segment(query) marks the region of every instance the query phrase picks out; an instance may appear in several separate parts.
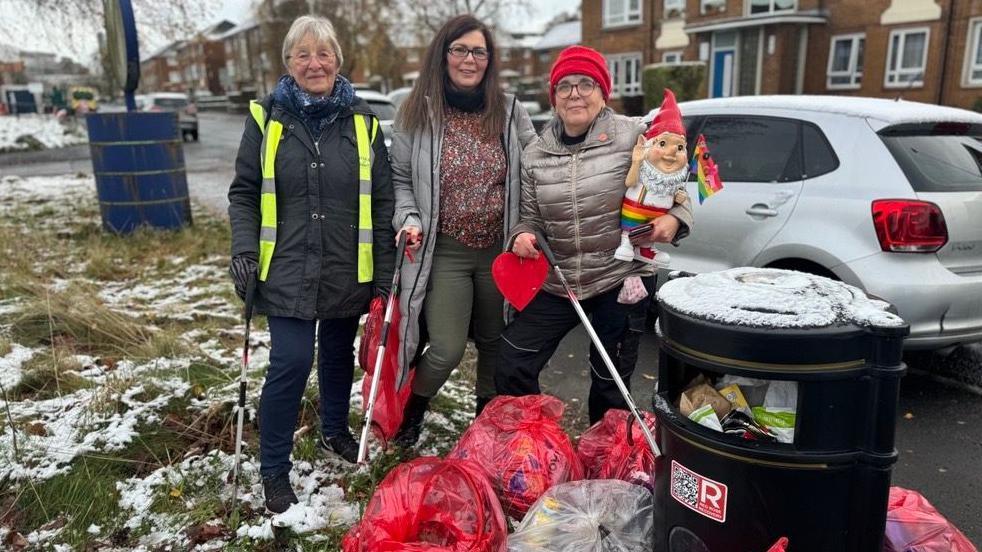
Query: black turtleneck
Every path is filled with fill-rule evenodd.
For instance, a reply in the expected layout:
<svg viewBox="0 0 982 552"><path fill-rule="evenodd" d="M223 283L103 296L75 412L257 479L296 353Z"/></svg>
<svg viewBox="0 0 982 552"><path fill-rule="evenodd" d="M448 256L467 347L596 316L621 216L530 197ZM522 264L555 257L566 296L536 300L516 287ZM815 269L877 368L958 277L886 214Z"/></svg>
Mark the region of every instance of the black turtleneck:
<svg viewBox="0 0 982 552"><path fill-rule="evenodd" d="M445 98L448 105L465 112L471 113L483 111L484 107L484 92L482 87L478 87L474 90L470 91L463 91L456 89L449 81L445 83Z"/></svg>
<svg viewBox="0 0 982 552"><path fill-rule="evenodd" d="M564 128L561 132L560 139L564 145L569 146L578 145L583 143L589 131L586 131L581 134L577 136L569 136L566 132Z"/></svg>

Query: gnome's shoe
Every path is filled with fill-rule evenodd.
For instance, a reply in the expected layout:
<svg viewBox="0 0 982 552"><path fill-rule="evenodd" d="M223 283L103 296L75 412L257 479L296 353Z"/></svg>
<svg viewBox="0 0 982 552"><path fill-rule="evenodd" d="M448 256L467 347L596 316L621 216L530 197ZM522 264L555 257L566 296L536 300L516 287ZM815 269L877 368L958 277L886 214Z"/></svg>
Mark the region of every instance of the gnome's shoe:
<svg viewBox="0 0 982 552"><path fill-rule="evenodd" d="M655 266L659 268L666 268L670 265L671 257L667 252L661 251L653 247L639 247L635 249L635 259Z"/></svg>
<svg viewBox="0 0 982 552"><path fill-rule="evenodd" d="M635 248L630 242L630 238L626 232L622 232L621 242L618 248L615 250L614 257L619 260L624 261L631 261L635 260Z"/></svg>

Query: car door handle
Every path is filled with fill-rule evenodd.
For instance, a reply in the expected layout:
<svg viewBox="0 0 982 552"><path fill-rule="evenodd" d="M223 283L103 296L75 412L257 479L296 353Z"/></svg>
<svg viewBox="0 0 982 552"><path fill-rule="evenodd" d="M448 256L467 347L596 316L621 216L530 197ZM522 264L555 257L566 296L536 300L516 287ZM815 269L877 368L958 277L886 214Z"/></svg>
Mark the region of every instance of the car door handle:
<svg viewBox="0 0 982 552"><path fill-rule="evenodd" d="M763 217L774 217L778 215L778 211L769 207L767 204L753 204L750 208L746 209L745 213L752 216Z"/></svg>

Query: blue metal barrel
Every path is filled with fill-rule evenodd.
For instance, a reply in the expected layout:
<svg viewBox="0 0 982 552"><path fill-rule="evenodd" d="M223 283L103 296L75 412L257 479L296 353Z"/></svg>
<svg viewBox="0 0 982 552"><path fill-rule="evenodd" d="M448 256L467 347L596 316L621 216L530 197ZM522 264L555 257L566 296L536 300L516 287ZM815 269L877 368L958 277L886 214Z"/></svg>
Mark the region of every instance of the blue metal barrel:
<svg viewBox="0 0 982 552"><path fill-rule="evenodd" d="M146 113L91 113L86 118L97 191L104 229L111 232L126 234L144 225L156 228L175 229L191 224L191 213L180 129L177 114L172 112Z"/></svg>

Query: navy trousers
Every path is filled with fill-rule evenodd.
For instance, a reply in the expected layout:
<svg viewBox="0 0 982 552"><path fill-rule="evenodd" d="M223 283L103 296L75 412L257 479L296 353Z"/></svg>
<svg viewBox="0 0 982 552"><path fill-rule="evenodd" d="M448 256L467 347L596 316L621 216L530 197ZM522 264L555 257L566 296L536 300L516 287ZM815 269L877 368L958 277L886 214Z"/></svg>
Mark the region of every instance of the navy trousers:
<svg viewBox="0 0 982 552"><path fill-rule="evenodd" d="M315 332L318 346L318 374L320 402L321 431L324 437L331 437L349 431L348 420L354 365L354 339L357 333L359 317L313 320L270 316L268 322L271 340L270 363L262 391L259 412L260 440L260 472L263 477L272 477L289 472L292 467L290 457L302 396L306 387L314 356Z"/></svg>

